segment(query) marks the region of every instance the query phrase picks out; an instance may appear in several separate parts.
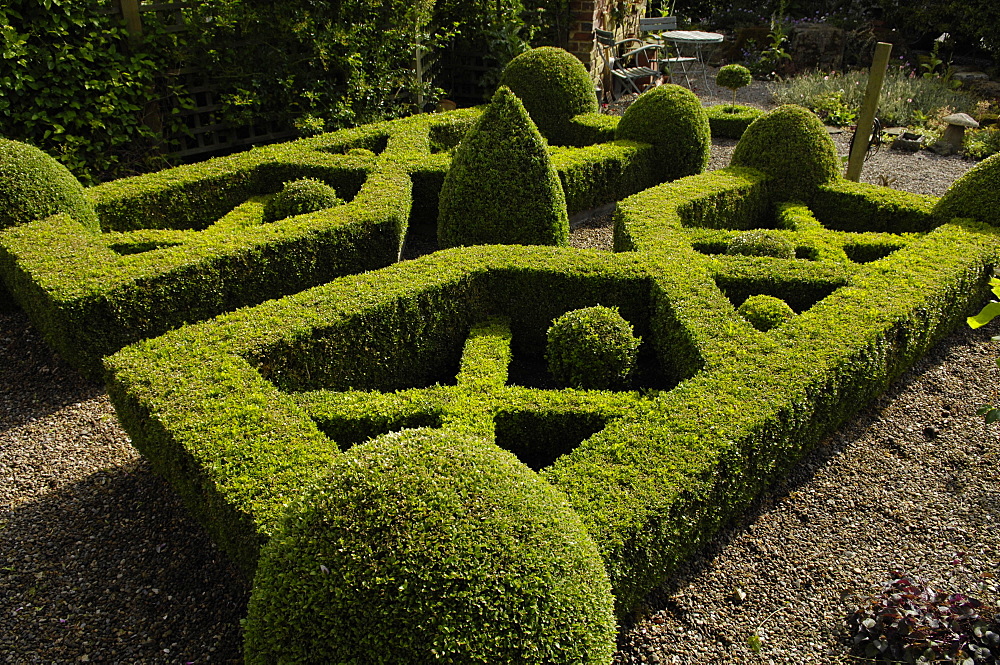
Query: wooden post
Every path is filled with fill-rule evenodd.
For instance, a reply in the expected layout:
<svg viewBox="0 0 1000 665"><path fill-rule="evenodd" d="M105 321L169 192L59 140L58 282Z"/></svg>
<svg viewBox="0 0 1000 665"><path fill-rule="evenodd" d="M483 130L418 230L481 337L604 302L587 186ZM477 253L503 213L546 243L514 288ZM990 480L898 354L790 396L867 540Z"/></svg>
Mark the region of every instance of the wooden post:
<svg viewBox="0 0 1000 665"><path fill-rule="evenodd" d="M847 168L846 179L858 182L871 137L875 117L879 102L880 94L892 47L891 43L877 43L864 98L862 104L852 145Z"/></svg>
<svg viewBox="0 0 1000 665"><path fill-rule="evenodd" d="M137 41L142 35L142 24L139 9L139 0L115 0L115 4L122 14L131 42Z"/></svg>

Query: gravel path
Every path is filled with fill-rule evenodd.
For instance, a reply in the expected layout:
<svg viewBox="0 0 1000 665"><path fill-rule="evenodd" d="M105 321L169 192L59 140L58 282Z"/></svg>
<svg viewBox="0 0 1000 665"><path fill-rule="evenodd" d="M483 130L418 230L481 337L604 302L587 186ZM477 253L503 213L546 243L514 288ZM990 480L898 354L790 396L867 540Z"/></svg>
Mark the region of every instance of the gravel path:
<svg viewBox="0 0 1000 665"><path fill-rule="evenodd" d="M857 599L878 589L892 567L903 567L951 590L967 591L989 602L1000 602L994 575L1000 575L1000 482L994 473L1000 453L996 427L986 427L974 413L976 405L996 399L998 347L987 332L959 329L889 391L800 464L787 482L764 497L745 519L722 534L665 587L652 595L621 634L616 663L849 663L839 630ZM239 622L245 611L248 586L130 445L101 386L85 381L47 349L22 313L0 314L0 663L241 663ZM866 167L865 179L884 175L897 188L938 195L971 164L960 159L886 152ZM607 248L611 239L606 217L585 222L574 233L574 245ZM716 142L711 167L724 167L735 142ZM764 640L760 655L749 650L746 640L756 630ZM744 93L766 97L766 90L741 91L740 102L749 102ZM835 136L845 154L847 137Z"/></svg>

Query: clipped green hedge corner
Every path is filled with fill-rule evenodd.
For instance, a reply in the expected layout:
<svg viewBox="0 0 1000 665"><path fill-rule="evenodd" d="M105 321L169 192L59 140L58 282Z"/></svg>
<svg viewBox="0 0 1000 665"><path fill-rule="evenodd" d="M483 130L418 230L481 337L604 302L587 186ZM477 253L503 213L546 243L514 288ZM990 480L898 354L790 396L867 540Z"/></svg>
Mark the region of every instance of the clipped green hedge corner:
<svg viewBox="0 0 1000 665"><path fill-rule="evenodd" d="M581 61L564 49L546 46L530 50L517 56L508 63L500 77L500 85L508 88L519 98L541 134L553 145L576 145L575 134L569 124L572 118L584 114L597 114L599 108L593 83L587 70Z"/></svg>
<svg viewBox="0 0 1000 665"><path fill-rule="evenodd" d="M256 575L245 630L247 663L304 662L366 662L374 658L398 663L455 662L608 664L615 649L616 626L609 584L596 548L563 496L510 454L485 441L448 430L420 429L389 434L349 450L317 484L288 508L278 531L265 548Z"/></svg>
<svg viewBox="0 0 1000 665"><path fill-rule="evenodd" d="M569 227L565 195L557 172L551 162L546 145L520 100L507 87L500 87L477 123L460 143L441 189L439 204L438 241L441 247L486 244L519 244L568 245Z"/></svg>
<svg viewBox="0 0 1000 665"><path fill-rule="evenodd" d="M765 112L753 107L740 105L725 104L706 107L705 111L709 121L712 137L740 139L746 130L754 121L763 116Z"/></svg>
<svg viewBox="0 0 1000 665"><path fill-rule="evenodd" d="M66 213L91 233L99 230L97 215L85 194L83 186L67 168L39 149L29 145L0 137L0 229L24 224L60 213Z"/></svg>

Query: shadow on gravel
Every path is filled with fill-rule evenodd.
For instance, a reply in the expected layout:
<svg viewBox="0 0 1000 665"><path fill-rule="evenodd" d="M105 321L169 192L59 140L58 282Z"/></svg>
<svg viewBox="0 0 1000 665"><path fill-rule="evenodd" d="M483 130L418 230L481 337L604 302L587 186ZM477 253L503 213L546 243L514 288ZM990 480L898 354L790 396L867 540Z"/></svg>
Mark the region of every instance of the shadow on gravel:
<svg viewBox="0 0 1000 665"><path fill-rule="evenodd" d="M0 663L110 662L173 663L241 663L240 620L246 613L248 586L200 527L188 515L170 487L142 463L106 469L47 494L44 499L24 504L0 517L0 649Z"/></svg>
<svg viewBox="0 0 1000 665"><path fill-rule="evenodd" d="M103 386L83 378L47 346L23 312L0 312L0 432L49 415L68 405L87 400L103 393Z"/></svg>

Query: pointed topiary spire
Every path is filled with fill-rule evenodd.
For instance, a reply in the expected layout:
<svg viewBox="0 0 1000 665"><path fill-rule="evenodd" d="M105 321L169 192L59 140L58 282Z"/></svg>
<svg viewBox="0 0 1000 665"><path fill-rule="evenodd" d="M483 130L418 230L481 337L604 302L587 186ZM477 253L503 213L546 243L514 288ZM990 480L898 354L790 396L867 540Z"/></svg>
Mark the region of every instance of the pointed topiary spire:
<svg viewBox="0 0 1000 665"><path fill-rule="evenodd" d="M521 102L507 87L501 87L486 110L458 147L441 190L439 202L438 240L441 248L483 244L568 245L569 227L564 193L557 173L550 160L546 144Z"/></svg>

